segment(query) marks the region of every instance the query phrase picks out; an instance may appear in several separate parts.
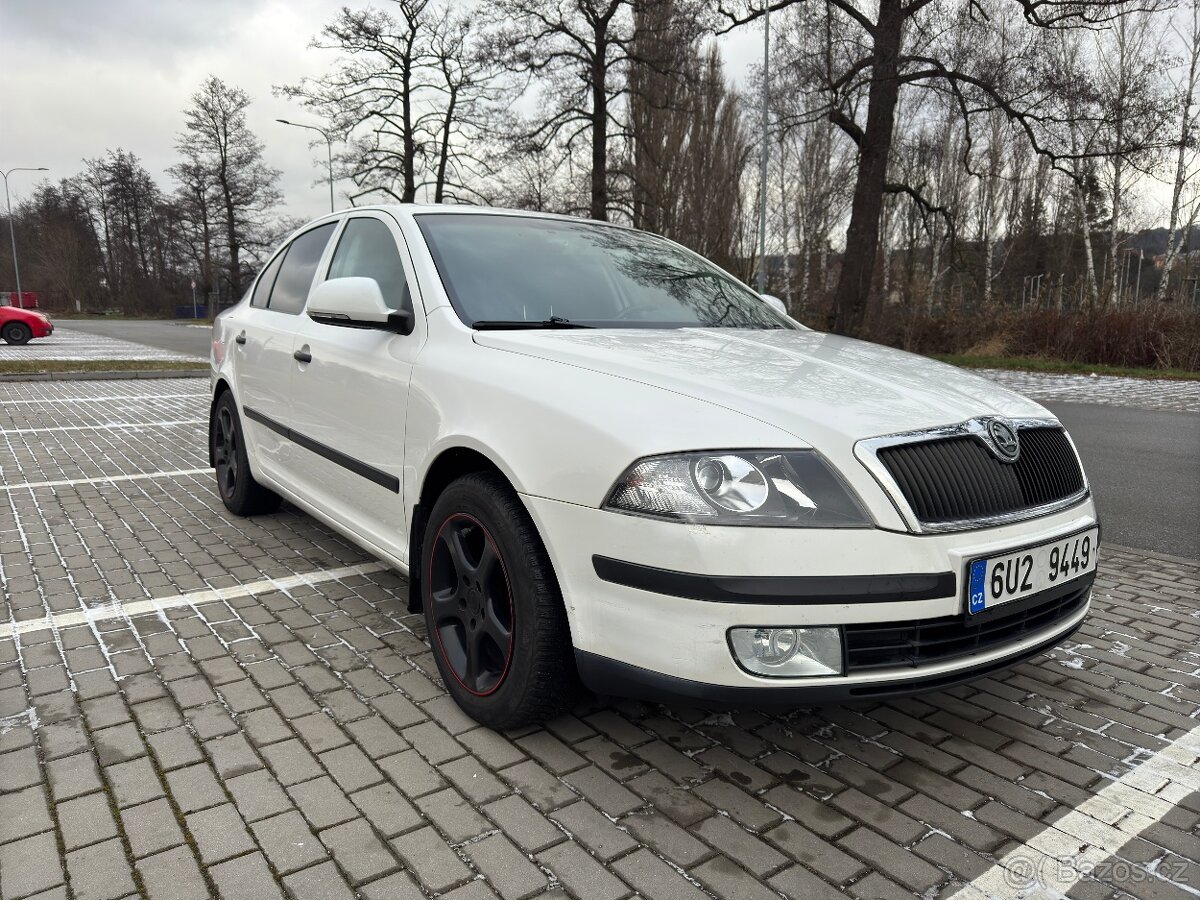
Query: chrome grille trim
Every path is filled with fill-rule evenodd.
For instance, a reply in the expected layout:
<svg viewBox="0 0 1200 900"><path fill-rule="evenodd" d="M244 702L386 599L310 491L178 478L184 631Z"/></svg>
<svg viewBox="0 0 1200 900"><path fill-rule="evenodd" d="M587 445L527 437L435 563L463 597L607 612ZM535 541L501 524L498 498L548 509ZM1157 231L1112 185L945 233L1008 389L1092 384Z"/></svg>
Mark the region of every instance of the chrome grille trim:
<svg viewBox="0 0 1200 900"><path fill-rule="evenodd" d="M987 425L990 420L997 417L988 416L971 419L957 424L894 434L860 440L854 446L854 455L871 473L887 495L910 530L915 533L939 533L987 528L1045 516L1077 505L1090 495L1090 486L1073 441L1059 421L1053 417L1023 418L1004 418L1018 433L1025 428L1061 428L1078 466L1083 488L1071 495L1050 503L998 514L940 521L922 520L908 501L902 488L877 453L883 448L955 438L971 437L981 441L991 453L994 449Z"/></svg>

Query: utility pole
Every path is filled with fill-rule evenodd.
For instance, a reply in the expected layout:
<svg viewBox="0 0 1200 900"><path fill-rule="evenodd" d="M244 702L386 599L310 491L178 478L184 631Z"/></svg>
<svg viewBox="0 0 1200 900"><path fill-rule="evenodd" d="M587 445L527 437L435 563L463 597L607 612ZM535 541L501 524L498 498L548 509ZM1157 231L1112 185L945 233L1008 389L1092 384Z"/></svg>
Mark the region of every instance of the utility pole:
<svg viewBox="0 0 1200 900"><path fill-rule="evenodd" d="M21 171L48 171L47 167L15 167L1 173L3 177L8 221L9 225L12 254L17 294L17 305L23 307L23 301L20 280L15 239L15 228L9 193L8 176L14 172Z"/></svg>
<svg viewBox="0 0 1200 900"><path fill-rule="evenodd" d="M769 147L768 136L769 61L770 33L770 0L766 0L764 20L763 75L761 106L761 173L760 177L759 242L760 256L758 278L758 293L766 293L766 214Z"/></svg>

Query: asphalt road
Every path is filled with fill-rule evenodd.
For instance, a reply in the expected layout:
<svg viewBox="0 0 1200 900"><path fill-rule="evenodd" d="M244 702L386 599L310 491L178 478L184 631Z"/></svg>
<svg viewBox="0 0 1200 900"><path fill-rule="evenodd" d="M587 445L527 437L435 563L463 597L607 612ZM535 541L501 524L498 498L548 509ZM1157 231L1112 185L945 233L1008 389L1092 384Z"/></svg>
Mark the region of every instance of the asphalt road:
<svg viewBox="0 0 1200 900"><path fill-rule="evenodd" d="M211 352L210 339L211 331L207 323L182 323L168 320L132 320L115 319L93 319L65 320L60 323L70 329L129 341L171 351L207 358ZM204 327L195 327L200 324Z"/></svg>
<svg viewBox="0 0 1200 900"><path fill-rule="evenodd" d="M1077 403L1049 402L1049 406L1069 428L1083 458L1102 517L1105 541L1200 560L1200 415ZM125 339L163 349L207 357L210 350L210 330L166 320L70 320L69 328Z"/></svg>
<svg viewBox="0 0 1200 900"><path fill-rule="evenodd" d="M1156 411L1090 404L1045 402L1068 428L1079 449L1101 515L1104 541L1194 559L1200 559L1200 416L1191 413Z"/></svg>

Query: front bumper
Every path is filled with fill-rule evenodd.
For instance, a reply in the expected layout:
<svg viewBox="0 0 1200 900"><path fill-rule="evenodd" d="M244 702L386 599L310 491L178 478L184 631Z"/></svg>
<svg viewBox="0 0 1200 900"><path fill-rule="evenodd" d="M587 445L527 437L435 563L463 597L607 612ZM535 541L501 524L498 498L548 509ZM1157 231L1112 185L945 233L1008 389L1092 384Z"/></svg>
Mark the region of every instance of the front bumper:
<svg viewBox="0 0 1200 900"><path fill-rule="evenodd" d="M1016 663L1052 647L1075 631L1086 617L1090 584L1077 584L1078 596L1056 616L1040 618L1005 641L940 659L812 678L769 678L745 672L734 660L726 637L731 627L856 626L954 620L964 614L966 568L970 560L1058 538L1097 524L1091 498L1067 510L1038 519L976 531L920 535L872 529L811 529L714 527L658 521L527 496L525 502L546 541L564 595L581 676L596 693L680 698L717 703L797 705L884 696L946 687Z"/></svg>

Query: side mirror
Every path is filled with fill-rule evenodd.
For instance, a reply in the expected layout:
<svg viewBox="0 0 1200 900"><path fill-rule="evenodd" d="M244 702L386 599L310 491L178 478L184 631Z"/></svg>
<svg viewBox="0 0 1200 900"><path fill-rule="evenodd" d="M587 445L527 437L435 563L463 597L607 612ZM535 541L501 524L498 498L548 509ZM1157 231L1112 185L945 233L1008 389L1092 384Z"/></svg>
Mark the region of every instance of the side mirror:
<svg viewBox="0 0 1200 900"><path fill-rule="evenodd" d="M774 310L780 314L785 316L789 315L784 301L777 297L765 293L760 295L760 298L769 306Z"/></svg>
<svg viewBox="0 0 1200 900"><path fill-rule="evenodd" d="M307 314L317 323L334 326L388 330L403 334L410 334L415 326L412 311L389 309L385 302L378 283L375 279L367 277L346 277L322 281L313 291L307 306Z"/></svg>

